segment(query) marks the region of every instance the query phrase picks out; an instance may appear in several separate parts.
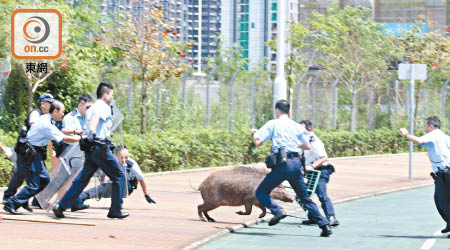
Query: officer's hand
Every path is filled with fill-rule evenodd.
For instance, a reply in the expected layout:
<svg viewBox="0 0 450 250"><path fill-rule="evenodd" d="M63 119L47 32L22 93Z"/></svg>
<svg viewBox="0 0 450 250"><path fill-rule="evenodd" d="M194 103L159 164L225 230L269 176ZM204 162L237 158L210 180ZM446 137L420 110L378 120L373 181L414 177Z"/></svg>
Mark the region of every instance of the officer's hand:
<svg viewBox="0 0 450 250"><path fill-rule="evenodd" d="M309 165L305 167L305 171L308 172L310 172L315 169L310 165Z"/></svg>
<svg viewBox="0 0 450 250"><path fill-rule="evenodd" d="M146 193L145 198L149 204L155 203L156 205L156 202L147 194Z"/></svg>
<svg viewBox="0 0 450 250"><path fill-rule="evenodd" d="M400 131L404 137L405 136L409 133L408 132L405 128L400 128Z"/></svg>
<svg viewBox="0 0 450 250"><path fill-rule="evenodd" d="M75 130L74 133L76 135L82 135L84 131L81 129L77 130Z"/></svg>

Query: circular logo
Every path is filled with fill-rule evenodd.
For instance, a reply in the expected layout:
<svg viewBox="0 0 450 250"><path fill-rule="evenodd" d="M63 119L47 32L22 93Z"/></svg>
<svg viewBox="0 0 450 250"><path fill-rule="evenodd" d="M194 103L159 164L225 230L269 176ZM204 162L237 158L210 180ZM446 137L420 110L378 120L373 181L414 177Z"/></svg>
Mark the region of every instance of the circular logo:
<svg viewBox="0 0 450 250"><path fill-rule="evenodd" d="M44 18L38 16L34 16L29 18L28 18L23 26L23 33L25 37L26 40L32 43L36 44L44 42L48 37L50 33L50 27L48 23Z"/></svg>

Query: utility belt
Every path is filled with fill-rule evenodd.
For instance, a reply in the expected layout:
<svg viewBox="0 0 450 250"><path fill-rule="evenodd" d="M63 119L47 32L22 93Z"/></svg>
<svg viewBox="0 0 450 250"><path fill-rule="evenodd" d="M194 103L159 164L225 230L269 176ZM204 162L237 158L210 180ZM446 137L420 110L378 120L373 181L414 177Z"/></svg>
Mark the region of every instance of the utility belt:
<svg viewBox="0 0 450 250"><path fill-rule="evenodd" d="M435 173L436 172L431 172L430 174L433 179L435 180L439 178L440 177L445 177L445 176L450 174L450 167L446 167L446 168Z"/></svg>
<svg viewBox="0 0 450 250"><path fill-rule="evenodd" d="M279 166L283 166L287 164L287 159L292 158L300 157L300 154L297 152L287 153L285 149L285 147L281 147L279 151L280 152L273 152L269 155L266 158L265 162L267 167L269 168L273 168Z"/></svg>
<svg viewBox="0 0 450 250"><path fill-rule="evenodd" d="M100 151L101 154L106 160L107 156L107 151L109 148L112 152L115 148L114 144L109 140L107 139L97 139L99 138L92 139L92 137L85 137L87 138L82 138L80 142L80 149L83 151L88 152L92 152L96 150L97 147Z"/></svg>
<svg viewBox="0 0 450 250"><path fill-rule="evenodd" d="M333 165L331 164L326 164L328 165L323 165L318 169L321 170L326 170L330 171L330 175L331 174L335 172L335 169Z"/></svg>
<svg viewBox="0 0 450 250"><path fill-rule="evenodd" d="M14 149L16 153L23 156L25 161L25 163L28 167L32 163L38 153L40 154L43 161L45 161L47 157L47 147L45 146L34 146L29 143L25 138L21 137L18 140Z"/></svg>

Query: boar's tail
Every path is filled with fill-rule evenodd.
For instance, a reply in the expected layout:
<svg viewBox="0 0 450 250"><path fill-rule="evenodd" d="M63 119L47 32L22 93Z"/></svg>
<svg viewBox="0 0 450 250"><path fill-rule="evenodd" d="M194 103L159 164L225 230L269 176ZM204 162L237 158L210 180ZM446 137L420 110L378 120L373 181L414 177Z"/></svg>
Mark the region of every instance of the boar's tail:
<svg viewBox="0 0 450 250"><path fill-rule="evenodd" d="M198 188L194 188L191 183L190 178L189 179L189 184L191 188L195 191L200 191Z"/></svg>

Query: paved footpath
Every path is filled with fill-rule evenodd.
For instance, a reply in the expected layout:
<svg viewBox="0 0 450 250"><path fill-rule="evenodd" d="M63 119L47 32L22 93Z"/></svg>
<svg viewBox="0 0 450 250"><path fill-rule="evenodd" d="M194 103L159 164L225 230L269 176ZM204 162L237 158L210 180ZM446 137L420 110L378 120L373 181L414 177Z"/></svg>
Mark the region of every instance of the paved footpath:
<svg viewBox="0 0 450 250"><path fill-rule="evenodd" d="M335 206L341 225L333 228L334 234L327 238L319 237L320 229L316 226L307 226L299 224L300 219L288 217L275 226L269 227L266 223L258 224L223 237L203 246L200 250L239 249L251 250L256 249L261 250L282 249L286 250L295 249L319 250L326 249L367 250L430 249L437 250L450 249L450 239L439 231L445 226L443 221L437 213L433 202L429 202L434 190L433 186L416 189L393 193L341 203Z"/></svg>
<svg viewBox="0 0 450 250"><path fill-rule="evenodd" d="M210 212L211 216L217 220L216 224L198 221L197 210L197 205L203 203L199 192L193 191L189 185L189 178L193 186L197 187L205 177L217 169L206 169L198 171L176 172L168 174L152 174L145 176L153 199L158 203L150 206L145 200L141 190L137 190L128 198L124 200L124 211L130 212L130 217L124 220L110 219L106 217L111 200L103 199L99 201L91 200L87 202L92 208L78 212L66 212L67 218L59 220L41 210L35 209L35 213L16 216L9 215L1 210L0 215L4 218L0 223L0 249L105 249L109 250L118 249L181 249L208 237L222 233L228 228L238 226L245 222L256 220L259 214L258 208L250 216L240 216L234 213L243 207L221 207ZM429 176L430 168L427 156L423 153L416 153L414 157L414 180L408 180L408 154L345 158L338 158L331 160L338 171L333 175L329 186L331 198L335 201L340 201L416 186L432 185L432 181ZM38 220L43 222L31 222L4 220L8 218ZM57 224L53 222L89 224L96 226ZM432 197L423 197L423 202L427 204L432 203ZM291 208L296 206L291 204L283 204ZM270 219L271 215L264 217Z"/></svg>

